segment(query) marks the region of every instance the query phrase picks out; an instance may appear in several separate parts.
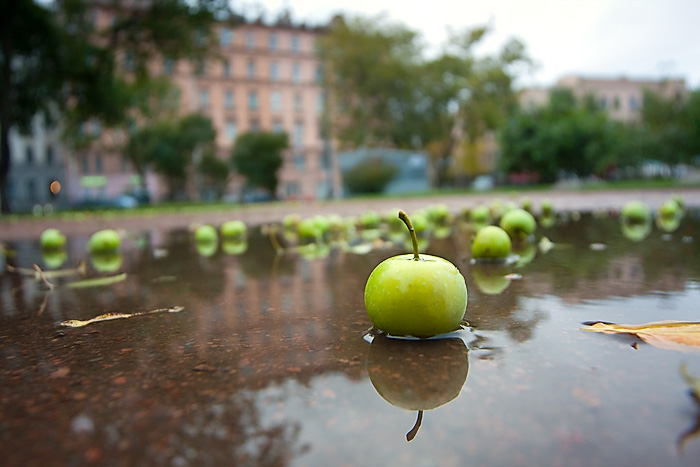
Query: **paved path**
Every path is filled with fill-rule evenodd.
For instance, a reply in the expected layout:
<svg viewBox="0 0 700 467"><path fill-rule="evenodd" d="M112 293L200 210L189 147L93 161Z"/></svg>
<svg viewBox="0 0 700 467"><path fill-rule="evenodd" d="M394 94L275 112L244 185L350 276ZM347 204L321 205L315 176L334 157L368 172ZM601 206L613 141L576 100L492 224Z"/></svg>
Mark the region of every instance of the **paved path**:
<svg viewBox="0 0 700 467"><path fill-rule="evenodd" d="M587 211L597 209L620 209L626 202L634 199L645 202L654 209L675 194L680 195L689 207L700 207L700 187L644 190L576 191L549 191L477 194L434 195L423 197L376 199L369 200L355 199L324 202L272 203L249 205L233 208L229 211L170 213L149 217L142 215L121 215L112 217L88 216L80 221L51 218L27 219L15 222L7 222L0 217L0 241L9 241L18 239L38 237L45 228L54 227L69 235L83 234L88 235L100 229L109 228L132 230L141 230L153 228L185 228L194 223L209 223L217 225L227 220L240 219L249 224L255 224L280 221L286 214L294 212L304 217L321 214L358 215L367 210L372 209L380 212L392 209L403 209L409 213L431 204L444 203L455 213L465 207L491 202L496 199L517 202L527 195L537 209L543 199L550 199L556 209Z"/></svg>

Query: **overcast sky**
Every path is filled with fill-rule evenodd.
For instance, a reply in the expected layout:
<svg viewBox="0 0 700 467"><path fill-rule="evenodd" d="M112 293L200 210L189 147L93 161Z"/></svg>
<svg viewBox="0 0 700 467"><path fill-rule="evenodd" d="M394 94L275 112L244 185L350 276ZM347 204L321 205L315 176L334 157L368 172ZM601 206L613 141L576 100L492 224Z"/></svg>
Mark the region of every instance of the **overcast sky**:
<svg viewBox="0 0 700 467"><path fill-rule="evenodd" d="M552 85L564 74L582 74L587 76L643 78L679 77L686 79L686 85L693 89L700 88L700 0L430 0L421 2L389 0L259 0L234 4L261 4L271 19L285 7L289 7L295 20L315 24L325 23L337 12L374 15L384 13L392 20L399 21L423 34L424 39L435 47L444 42L448 27L457 30L489 23L493 30L480 50L485 53L497 50L511 36L525 43L528 53L539 64L535 72L521 79L520 85Z"/></svg>

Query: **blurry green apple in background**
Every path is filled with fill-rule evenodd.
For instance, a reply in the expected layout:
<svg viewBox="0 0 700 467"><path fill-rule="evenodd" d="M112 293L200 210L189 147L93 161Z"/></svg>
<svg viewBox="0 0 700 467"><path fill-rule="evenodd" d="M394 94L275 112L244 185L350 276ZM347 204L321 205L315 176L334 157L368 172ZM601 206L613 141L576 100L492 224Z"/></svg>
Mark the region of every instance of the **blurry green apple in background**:
<svg viewBox="0 0 700 467"><path fill-rule="evenodd" d="M505 260L511 252L512 244L511 240L507 232L498 226L487 226L477 232L472 244L472 254L475 259L480 260Z"/></svg>
<svg viewBox="0 0 700 467"><path fill-rule="evenodd" d="M399 214L408 227L412 238L414 253L390 257L379 264L370 274L365 287L364 298L366 310L375 328L390 335L401 336L428 337L457 330L466 312L467 300L467 287L463 276L453 264L443 258L430 255L419 255L417 239L412 224L404 212L400 210Z"/></svg>
<svg viewBox="0 0 700 467"><path fill-rule="evenodd" d="M416 436L422 420L423 411L437 408L457 398L467 379L469 367L468 348L461 339L455 338L415 341L393 339L378 334L371 343L367 361L367 369L370 380L378 394L392 405L407 410L418 411L418 419L412 430L406 436L408 442Z"/></svg>
<svg viewBox="0 0 700 467"><path fill-rule="evenodd" d="M542 217L548 217L554 214L554 211L552 201L548 199L545 199L541 202L540 207Z"/></svg>
<svg viewBox="0 0 700 467"><path fill-rule="evenodd" d="M101 252L94 252L90 254L90 263L95 270L102 273L112 273L117 271L121 268L123 260L123 255L119 252L112 250L113 251Z"/></svg>
<svg viewBox="0 0 700 467"><path fill-rule="evenodd" d="M651 222L650 220L645 223L633 223L621 222L621 229L623 236L629 240L636 242L644 240L648 236L651 231Z"/></svg>
<svg viewBox="0 0 700 467"><path fill-rule="evenodd" d="M216 230L212 225L205 224L197 227L194 234L196 243L212 243L218 241L218 235Z"/></svg>
<svg viewBox="0 0 700 467"><path fill-rule="evenodd" d="M672 218L676 217L680 215L682 210L680 206L675 199L670 199L665 202L659 207L658 211L659 217L666 219Z"/></svg>
<svg viewBox="0 0 700 467"><path fill-rule="evenodd" d="M114 229L105 229L96 232L91 236L88 242L88 250L92 253L113 252L119 249L121 245L121 240L119 235Z"/></svg>
<svg viewBox="0 0 700 467"><path fill-rule="evenodd" d="M221 235L223 239L237 241L242 241L246 239L247 233L247 229L246 225L243 221L239 220L231 220L223 223L220 228Z"/></svg>
<svg viewBox="0 0 700 467"><path fill-rule="evenodd" d="M513 241L523 240L534 234L537 224L535 218L527 211L523 209L517 208L509 211L501 217L500 227L506 231Z"/></svg>
<svg viewBox="0 0 700 467"><path fill-rule="evenodd" d="M645 224L651 219L651 211L648 205L640 201L630 201L625 204L622 209L620 214L621 220L628 224Z"/></svg>
<svg viewBox="0 0 700 467"><path fill-rule="evenodd" d="M302 244L314 243L321 240L322 233L316 221L312 218L306 218L299 222L297 231L299 238L299 242Z"/></svg>
<svg viewBox="0 0 700 467"><path fill-rule="evenodd" d="M44 250L57 250L61 249L65 246L66 242L66 237L58 229L52 228L48 228L41 233L40 238L40 247Z"/></svg>
<svg viewBox="0 0 700 467"><path fill-rule="evenodd" d="M204 257L210 257L214 255L218 249L218 241L203 241L201 242L196 242L195 247L198 254Z"/></svg>
<svg viewBox="0 0 700 467"><path fill-rule="evenodd" d="M660 216L655 219L656 225L658 229L666 233L670 233L676 231L680 225L681 220L681 216L664 217Z"/></svg>

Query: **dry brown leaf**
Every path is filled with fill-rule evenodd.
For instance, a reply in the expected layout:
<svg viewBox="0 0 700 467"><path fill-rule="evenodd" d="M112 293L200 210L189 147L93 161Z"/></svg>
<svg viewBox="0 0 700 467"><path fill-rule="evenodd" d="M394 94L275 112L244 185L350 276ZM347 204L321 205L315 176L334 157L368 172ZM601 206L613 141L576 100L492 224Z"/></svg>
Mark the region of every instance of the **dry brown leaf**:
<svg viewBox="0 0 700 467"><path fill-rule="evenodd" d="M673 350L684 351L700 351L700 322L666 321L654 322L638 325L620 325L612 323L600 322L586 322L587 328L583 328L583 330L613 334L619 333L626 334L632 334L637 336L644 341L657 347Z"/></svg>

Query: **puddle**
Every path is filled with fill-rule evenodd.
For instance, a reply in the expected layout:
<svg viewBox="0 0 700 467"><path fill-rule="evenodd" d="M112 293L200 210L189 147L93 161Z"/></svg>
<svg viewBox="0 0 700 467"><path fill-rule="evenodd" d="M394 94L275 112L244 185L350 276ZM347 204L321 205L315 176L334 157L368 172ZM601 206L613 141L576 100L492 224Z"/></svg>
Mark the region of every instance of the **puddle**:
<svg viewBox="0 0 700 467"><path fill-rule="evenodd" d="M689 374L700 375L700 354L656 348L633 336L613 336L581 331L581 323L591 321L637 324L666 320L700 321L700 257L698 212L690 212L672 233L656 228L626 237L617 219L584 215L537 230L533 248L520 252L516 261L503 265L471 264L469 233L455 226L449 234L432 237L421 252L448 258L467 279L469 302L465 317L470 326L431 343L396 340L381 345L365 336L371 325L363 304L364 284L372 269L386 257L407 252L403 239L359 240L347 249L336 244L313 252L293 249L278 255L267 230L251 227L245 248L220 245L200 255L187 230L128 232L121 256L94 265L85 253L86 237L69 238L62 269L88 262L84 276L49 274L54 290L30 273L35 263L48 272L58 259L44 257L33 239L7 244L16 253L7 263L30 271L25 275L3 271L0 275L0 432L4 464L209 465L696 465L700 456L699 409L678 369L685 363ZM68 287L69 282L125 274L120 280L88 287ZM82 327L61 327L61 322L112 316L132 318L95 320ZM413 430L420 409L420 430ZM182 313L164 312L182 306Z"/></svg>

